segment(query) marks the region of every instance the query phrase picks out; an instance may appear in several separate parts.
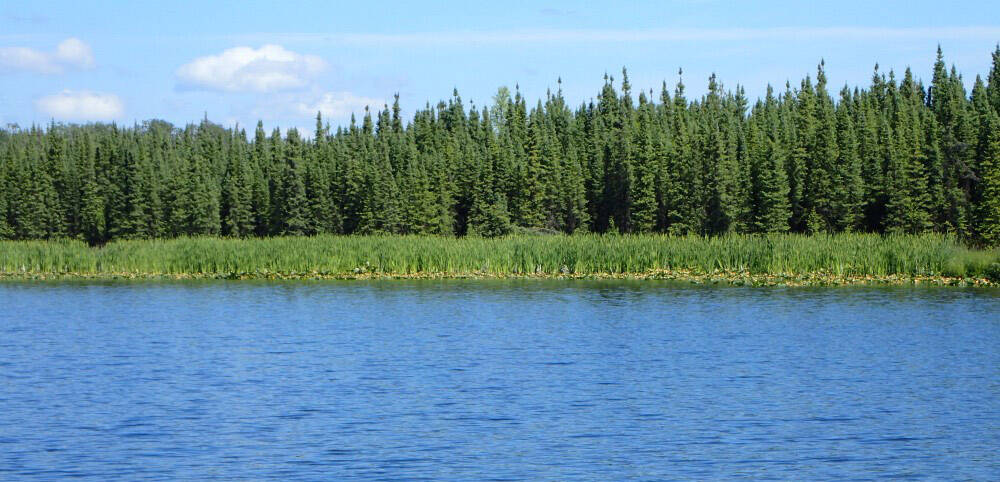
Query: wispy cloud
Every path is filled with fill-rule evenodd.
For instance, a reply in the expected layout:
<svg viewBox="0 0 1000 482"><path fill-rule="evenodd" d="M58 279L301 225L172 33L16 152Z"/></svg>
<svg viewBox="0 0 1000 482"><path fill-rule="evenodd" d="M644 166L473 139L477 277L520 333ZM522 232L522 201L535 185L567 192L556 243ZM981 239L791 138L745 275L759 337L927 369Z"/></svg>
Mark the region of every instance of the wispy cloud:
<svg viewBox="0 0 1000 482"><path fill-rule="evenodd" d="M89 45L76 38L67 38L58 44L54 52L48 52L26 47L0 47L0 72L7 71L23 71L46 74L59 74L68 69L86 69L93 68L95 64L93 53Z"/></svg>
<svg viewBox="0 0 1000 482"><path fill-rule="evenodd" d="M542 8L538 11L541 15L553 17L567 17L576 15L576 10L567 10L555 8L547 7L546 8Z"/></svg>
<svg viewBox="0 0 1000 482"><path fill-rule="evenodd" d="M24 14L8 12L3 14L2 18L14 23L37 24L35 25L47 23L51 20L46 16L35 14Z"/></svg>
<svg viewBox="0 0 1000 482"><path fill-rule="evenodd" d="M40 97L35 103L37 110L42 113L57 120L79 121L110 120L122 117L124 110L124 104L118 96L113 94L85 91L76 91L66 90L56 94Z"/></svg>
<svg viewBox="0 0 1000 482"><path fill-rule="evenodd" d="M365 46L437 46L477 44L544 43L625 43L648 42L721 41L841 39L846 40L873 40L882 39L915 40L985 39L994 41L1000 38L1000 26L958 26L954 27L917 27L895 28L871 27L786 27L764 28L696 28L631 30L561 29L474 31L422 32L392 34L370 33L345 33L335 34L313 33L285 33L236 36L237 39L270 39L286 42L302 42L325 41Z"/></svg>
<svg viewBox="0 0 1000 482"><path fill-rule="evenodd" d="M237 92L272 92L305 87L314 76L326 69L327 63L317 56L300 54L290 51L279 45L265 45L258 49L247 47L237 47L225 50L219 54L196 58L191 62L180 67L176 72L181 87L196 89Z"/></svg>
<svg viewBox="0 0 1000 482"><path fill-rule="evenodd" d="M341 122L349 118L351 114L361 114L367 106L374 110L381 109L386 103L384 99L364 96L348 91L325 91L318 86L314 86L308 90L300 92L289 92L273 94L259 100L254 108L248 113L250 118L258 118L269 121L284 118L312 119L319 111L327 121Z"/></svg>
<svg viewBox="0 0 1000 482"><path fill-rule="evenodd" d="M384 100L356 95L349 92L325 92L317 98L296 102L294 106L296 112L301 115L314 115L319 112L328 119L336 119L346 117L353 113L362 111L366 107L377 109L382 107Z"/></svg>

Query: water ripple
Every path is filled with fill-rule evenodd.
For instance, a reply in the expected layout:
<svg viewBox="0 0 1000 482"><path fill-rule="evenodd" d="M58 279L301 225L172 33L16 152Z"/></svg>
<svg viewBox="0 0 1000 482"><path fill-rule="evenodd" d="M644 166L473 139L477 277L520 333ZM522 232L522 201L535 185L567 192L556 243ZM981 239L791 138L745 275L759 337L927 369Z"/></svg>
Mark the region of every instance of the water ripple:
<svg viewBox="0 0 1000 482"><path fill-rule="evenodd" d="M104 479L622 480L761 478L813 480L894 478L998 480L1000 470L1000 297L993 291L950 289L777 289L688 287L656 282L456 281L374 283L0 283L0 479Z"/></svg>

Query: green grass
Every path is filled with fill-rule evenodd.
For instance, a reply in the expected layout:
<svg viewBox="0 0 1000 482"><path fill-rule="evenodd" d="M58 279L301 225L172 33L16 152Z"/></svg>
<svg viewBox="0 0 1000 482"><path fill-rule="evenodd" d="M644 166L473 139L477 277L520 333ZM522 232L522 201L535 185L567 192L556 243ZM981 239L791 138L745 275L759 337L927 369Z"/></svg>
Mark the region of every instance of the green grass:
<svg viewBox="0 0 1000 482"><path fill-rule="evenodd" d="M812 236L792 235L700 237L638 236L514 236L494 239L399 236L331 236L255 239L187 238L182 239L118 241L94 249L79 241L0 241L0 272L12 277L23 273L88 275L179 275L225 277L265 274L347 276L360 274L411 275L613 275L683 270L698 273L737 272L763 275L823 273L839 277L932 276L998 278L1000 252L968 249L951 237L942 235L886 236L863 234L816 235Z"/></svg>

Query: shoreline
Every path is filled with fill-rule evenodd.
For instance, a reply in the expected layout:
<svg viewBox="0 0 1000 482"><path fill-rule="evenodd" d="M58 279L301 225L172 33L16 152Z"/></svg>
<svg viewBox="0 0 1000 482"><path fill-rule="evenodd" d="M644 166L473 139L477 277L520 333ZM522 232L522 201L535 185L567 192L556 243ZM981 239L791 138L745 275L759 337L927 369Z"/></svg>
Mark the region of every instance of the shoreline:
<svg viewBox="0 0 1000 482"><path fill-rule="evenodd" d="M850 234L809 236L784 234L759 236L675 237L660 235L609 236L595 235L559 236L513 236L498 238L455 238L416 236L331 236L233 239L227 238L188 238L120 241L94 248L76 240L32 241L0 241L0 280L95 279L123 280L138 279L325 280L378 279L577 279L670 280L698 285L803 286L888 285L1000 286L1000 250L979 250L967 247L951 237L940 235L892 235Z"/></svg>
<svg viewBox="0 0 1000 482"><path fill-rule="evenodd" d="M767 274L744 272L722 271L708 273L679 269L629 273L502 273L480 272L429 272L407 273L376 272L344 273L314 272L178 273L132 272L39 272L35 271L13 272L0 272L0 281L66 281L83 280L106 281L118 280L127 281L163 280L180 281L188 280L271 281L333 281L370 280L383 281L406 280L590 280L671 281L695 285L774 287L896 286L985 287L1000 287L1000 282L982 277L954 277L939 275L847 275L822 272Z"/></svg>

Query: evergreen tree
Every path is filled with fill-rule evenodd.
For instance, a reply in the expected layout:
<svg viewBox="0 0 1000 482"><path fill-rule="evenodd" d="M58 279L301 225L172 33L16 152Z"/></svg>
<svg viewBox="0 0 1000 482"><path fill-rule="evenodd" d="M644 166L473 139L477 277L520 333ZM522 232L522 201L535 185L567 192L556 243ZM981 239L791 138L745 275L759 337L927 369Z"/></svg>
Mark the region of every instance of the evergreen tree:
<svg viewBox="0 0 1000 482"><path fill-rule="evenodd" d="M835 114L836 118L837 160L832 167L830 188L832 193L828 223L831 231L854 231L862 229L863 214L864 188L861 163L859 156L855 126L852 113L853 100L849 89L845 86L841 92L840 102Z"/></svg>
<svg viewBox="0 0 1000 482"><path fill-rule="evenodd" d="M5 149L0 146L0 240L5 240L13 238L13 233L9 221L10 217L8 195L10 188L8 185L8 156Z"/></svg>
<svg viewBox="0 0 1000 482"><path fill-rule="evenodd" d="M223 180L221 207L222 228L221 232L224 236L243 237L254 233L254 222L251 201L252 194L250 174L244 151L245 138L238 136L233 139L230 146L227 165Z"/></svg>
<svg viewBox="0 0 1000 482"><path fill-rule="evenodd" d="M837 123L833 102L826 88L827 82L824 63L822 61L817 70L817 80L814 93L815 99L813 118L815 122L806 162L803 198L807 211L805 215L806 230L811 233L836 231L838 222L835 212L837 208L836 198L847 198L848 194L844 190L844 186L834 186L838 158Z"/></svg>
<svg viewBox="0 0 1000 482"><path fill-rule="evenodd" d="M1000 43L998 43L992 55L992 64L990 72L988 75L987 95L994 112L1000 112Z"/></svg>
<svg viewBox="0 0 1000 482"><path fill-rule="evenodd" d="M285 164L282 170L281 180L275 197L276 215L278 232L283 235L300 235L309 234L311 228L308 202L303 178L305 169L303 151L304 147L296 129L289 129L287 136L287 147L283 150Z"/></svg>
<svg viewBox="0 0 1000 482"><path fill-rule="evenodd" d="M100 194L95 168L95 156L91 148L90 133L84 132L77 151L77 168L80 178L80 192L79 197L81 201L78 230L83 239L92 245L106 241L105 229L106 227L104 215L105 211L104 202Z"/></svg>
<svg viewBox="0 0 1000 482"><path fill-rule="evenodd" d="M713 73L709 80L709 91L703 101L700 129L701 141L701 154L705 162L704 184L707 196L705 224L701 232L708 234L723 234L729 232L742 214L738 172L739 164L735 150L735 128L731 114L724 111L721 86Z"/></svg>
<svg viewBox="0 0 1000 482"><path fill-rule="evenodd" d="M995 111L987 114L982 142L982 201L980 205L979 224L982 239L984 243L990 246L1000 246L1000 114Z"/></svg>
<svg viewBox="0 0 1000 482"><path fill-rule="evenodd" d="M922 157L923 152L918 143L920 128L915 110L920 103L910 71L908 70L898 89L890 89L890 102L892 107L893 135L891 152L887 164L888 197L886 206L887 214L887 232L921 233L931 228L931 219L928 207L930 202Z"/></svg>
<svg viewBox="0 0 1000 482"><path fill-rule="evenodd" d="M205 120L179 128L155 119L125 128L114 124L62 125L0 129L0 239L77 238L96 245L117 239L186 236L255 236L371 233L497 236L522 228L545 232L662 232L670 235L786 232L952 232L967 242L997 244L997 118L1000 108L1000 46L996 47L989 75L977 78L969 96L956 66L947 67L939 48L927 89L909 70L899 79L876 68L869 86L842 89L836 100L828 91L825 66L777 96L772 88L751 109L742 86L727 91L713 75L705 97L687 100L681 79L671 93L664 82L659 97L647 90L634 97L627 72L623 68L619 91L609 75L596 98L569 109L560 82L530 109L519 88L498 90L491 106L465 105L456 90L449 99L417 110L409 121L403 119L399 100L333 131L318 113L312 140L303 140L295 129L267 134L259 121L250 141L239 126L228 129Z"/></svg>
<svg viewBox="0 0 1000 482"><path fill-rule="evenodd" d="M546 184L549 174L545 157L546 135L541 118L541 113L537 107L532 113L528 127L528 141L526 147L526 158L522 174L518 176L521 182L517 189L525 194L521 197L519 222L523 226L533 228L541 228L546 226L547 213L546 208L547 193Z"/></svg>
<svg viewBox="0 0 1000 482"><path fill-rule="evenodd" d="M672 158L666 161L667 176L664 191L666 210L666 225L669 233L679 235L700 233L706 215L704 206L701 174L703 170L701 159L696 153L694 141L694 122L690 120L691 114L684 92L685 88L682 80L679 80L675 89L674 106L671 111L672 117L670 121L673 143Z"/></svg>
<svg viewBox="0 0 1000 482"><path fill-rule="evenodd" d="M469 234L487 237L503 236L511 232L512 227L506 201L498 187L494 177L494 164L498 154L495 144L491 144L491 162L485 162L481 164L477 178L476 189L469 222Z"/></svg>
<svg viewBox="0 0 1000 482"><path fill-rule="evenodd" d="M629 186L631 190L629 197L632 202L630 216L633 232L648 233L653 231L656 227L657 222L658 206L656 196L656 168L658 164L654 113L652 104L648 103L644 94L640 94L635 145L636 155L634 174Z"/></svg>
<svg viewBox="0 0 1000 482"><path fill-rule="evenodd" d="M802 81L800 90L793 94L791 90L786 88L786 98L794 99L794 104L790 105L794 118L794 142L787 165L790 190L790 203L792 215L790 221L791 229L796 232L805 232L809 229L807 222L811 215L811 207L806 184L810 153L811 148L814 144L816 125L815 112L815 98L811 79L808 77Z"/></svg>
<svg viewBox="0 0 1000 482"><path fill-rule="evenodd" d="M787 157L779 132L780 120L773 89L769 86L765 100L755 105L753 120L749 125L750 150L749 154L749 175L750 179L749 196L751 214L748 232L786 232L790 228L788 223L790 215L788 197L789 190L785 165Z"/></svg>

